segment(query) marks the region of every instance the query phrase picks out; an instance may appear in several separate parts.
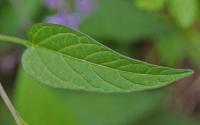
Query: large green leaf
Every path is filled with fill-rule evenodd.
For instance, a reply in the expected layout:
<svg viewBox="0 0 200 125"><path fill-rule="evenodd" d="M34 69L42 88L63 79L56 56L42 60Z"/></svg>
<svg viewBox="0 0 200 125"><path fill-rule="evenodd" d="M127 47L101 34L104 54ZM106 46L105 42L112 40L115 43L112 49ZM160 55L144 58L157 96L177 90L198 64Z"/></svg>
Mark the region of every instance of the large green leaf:
<svg viewBox="0 0 200 125"><path fill-rule="evenodd" d="M127 125L131 123L135 123L148 116L152 114L155 110L159 110L160 106L162 102L165 97L165 93L159 91L139 92L126 93L120 94L117 93L113 94L109 94L92 92L61 90L63 89L56 89L43 85L39 83L33 79L22 70L20 70L17 81L17 85L14 98L15 105L17 109L24 119L31 125Z"/></svg>
<svg viewBox="0 0 200 125"><path fill-rule="evenodd" d="M168 84L179 79L187 76L193 73L189 70L181 70L164 67L157 66L153 65L126 57L108 48L97 42L93 39L83 34L72 30L66 27L58 25L46 24L40 24L32 27L30 31L30 39L29 43L30 45L23 56L23 65L27 73L28 73L40 82L54 87L61 88L78 89L90 91L109 92L126 92L157 88Z"/></svg>

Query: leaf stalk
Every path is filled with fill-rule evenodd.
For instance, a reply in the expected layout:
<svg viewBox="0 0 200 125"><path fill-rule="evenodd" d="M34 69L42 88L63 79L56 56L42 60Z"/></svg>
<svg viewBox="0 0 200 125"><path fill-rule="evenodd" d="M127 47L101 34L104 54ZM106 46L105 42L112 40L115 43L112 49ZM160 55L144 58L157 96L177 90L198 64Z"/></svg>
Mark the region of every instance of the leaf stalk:
<svg viewBox="0 0 200 125"><path fill-rule="evenodd" d="M27 41L23 39L12 36L4 35L0 34L0 41L13 42L11 43L19 44L24 46L28 46Z"/></svg>

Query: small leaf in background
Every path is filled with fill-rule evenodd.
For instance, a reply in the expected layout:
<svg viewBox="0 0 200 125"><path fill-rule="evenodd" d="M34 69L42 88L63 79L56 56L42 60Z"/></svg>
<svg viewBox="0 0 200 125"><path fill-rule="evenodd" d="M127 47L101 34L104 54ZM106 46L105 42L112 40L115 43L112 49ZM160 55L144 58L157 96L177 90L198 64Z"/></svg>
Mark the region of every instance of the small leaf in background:
<svg viewBox="0 0 200 125"><path fill-rule="evenodd" d="M30 37L29 43L30 45L23 56L22 60L25 71L40 82L53 87L80 90L104 92L127 92L143 90L157 88L161 87L192 74L191 70L187 70L175 69L148 64L144 62L132 59L124 56L110 49L99 43L93 39L81 33L75 31L71 29L60 25L46 24L39 24L32 27L29 33Z"/></svg>
<svg viewBox="0 0 200 125"><path fill-rule="evenodd" d="M163 8L166 1L167 0L133 0L133 1L136 5L138 7L144 10L151 11L157 11L162 9Z"/></svg>
<svg viewBox="0 0 200 125"><path fill-rule="evenodd" d="M164 92L157 91L153 92L142 92L122 94L108 94L98 93L79 91L67 91L60 89L56 89L43 85L39 83L34 80L22 70L20 70L18 77L16 90L14 98L15 102L15 105L19 112L30 125L126 125L131 123L135 123L146 117L150 116L153 112L159 110L161 103L166 96Z"/></svg>
<svg viewBox="0 0 200 125"><path fill-rule="evenodd" d="M190 27L194 22L198 15L198 0L169 0L169 9L168 7L171 16L172 16L179 26L185 28Z"/></svg>
<svg viewBox="0 0 200 125"><path fill-rule="evenodd" d="M189 46L187 48L190 60L198 67L199 67L200 63L200 55L199 57L200 49L200 37L199 33L192 33L190 37L190 41L188 41L187 45Z"/></svg>
<svg viewBox="0 0 200 125"><path fill-rule="evenodd" d="M11 5L7 4L6 5L0 8L0 31L1 33L10 34L16 34L19 27L19 25L20 23L14 8Z"/></svg>
<svg viewBox="0 0 200 125"><path fill-rule="evenodd" d="M170 33L170 34L162 36L159 37L157 42L156 43L156 47L158 51L158 53L162 62L170 66L175 66L180 63L182 62L182 60L184 57L186 53L185 49L186 49L185 41L179 34L175 33Z"/></svg>
<svg viewBox="0 0 200 125"><path fill-rule="evenodd" d="M21 4L22 2L21 6L23 6L23 9L25 13L25 16L28 17L33 20L34 19L36 18L41 11L42 3L44 1L40 0L21 0Z"/></svg>
<svg viewBox="0 0 200 125"><path fill-rule="evenodd" d="M91 36L98 39L108 39L121 44L126 44L142 38L157 36L157 35L165 33L168 29L168 27L160 16L153 15L139 10L134 6L132 5L132 1L126 0L98 0L97 2L98 6L96 11L85 20L79 27L82 32L86 33ZM109 41L104 41L107 42L111 42Z"/></svg>

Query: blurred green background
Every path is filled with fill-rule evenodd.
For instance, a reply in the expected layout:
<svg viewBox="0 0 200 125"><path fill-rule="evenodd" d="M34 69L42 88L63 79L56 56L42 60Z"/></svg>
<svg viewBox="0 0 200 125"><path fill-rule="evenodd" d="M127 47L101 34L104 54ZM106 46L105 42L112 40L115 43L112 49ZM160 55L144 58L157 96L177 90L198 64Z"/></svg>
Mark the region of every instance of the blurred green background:
<svg viewBox="0 0 200 125"><path fill-rule="evenodd" d="M179 81L167 87L156 90L147 91L122 94L104 94L92 92L76 91L51 88L47 86L40 84L25 73L20 64L21 55L24 49L23 47L0 42L0 79L15 107L26 122L30 125L199 125L200 123L200 27L200 0L0 0L0 33L12 35L27 39L26 31L32 24L43 22L53 23L65 25L85 33L113 49L125 55L154 64L179 68L190 68L195 71L194 75ZM0 100L0 125L16 125L16 124L2 100Z"/></svg>

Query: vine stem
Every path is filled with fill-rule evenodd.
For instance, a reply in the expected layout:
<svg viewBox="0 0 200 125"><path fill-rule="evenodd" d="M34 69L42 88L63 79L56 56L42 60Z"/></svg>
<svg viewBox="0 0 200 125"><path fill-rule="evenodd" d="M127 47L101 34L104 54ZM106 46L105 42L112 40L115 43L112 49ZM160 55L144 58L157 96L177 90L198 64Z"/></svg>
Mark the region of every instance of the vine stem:
<svg viewBox="0 0 200 125"><path fill-rule="evenodd" d="M18 125L28 125L28 124L24 122L24 121L18 113L12 104L3 87L0 81L0 95L2 98L4 102L10 111L15 120L17 124Z"/></svg>
<svg viewBox="0 0 200 125"><path fill-rule="evenodd" d="M0 34L0 41L5 41L14 43L26 46L28 45L26 40L21 39L13 36L4 35Z"/></svg>

